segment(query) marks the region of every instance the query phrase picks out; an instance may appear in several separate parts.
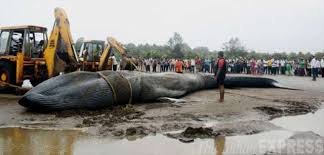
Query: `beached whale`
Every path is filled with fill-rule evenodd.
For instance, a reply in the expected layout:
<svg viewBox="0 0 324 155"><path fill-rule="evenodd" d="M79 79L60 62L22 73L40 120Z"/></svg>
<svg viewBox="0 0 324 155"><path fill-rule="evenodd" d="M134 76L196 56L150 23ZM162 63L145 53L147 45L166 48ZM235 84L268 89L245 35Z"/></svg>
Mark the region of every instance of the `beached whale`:
<svg viewBox="0 0 324 155"><path fill-rule="evenodd" d="M195 74L187 73L183 74L167 72L168 73L154 73L156 74L138 72L122 71L112 72L114 71L90 72L85 72L80 71L58 76L45 81L29 91L19 100L19 104L31 110L46 112L47 111L56 111L74 109L99 109L110 106L139 102L145 102L155 100L163 97L178 98L192 92L204 89L210 89L217 88L217 82L212 74ZM278 87L278 83L272 79L259 77L233 76L234 77L227 76L225 82L225 87L248 87L261 88Z"/></svg>

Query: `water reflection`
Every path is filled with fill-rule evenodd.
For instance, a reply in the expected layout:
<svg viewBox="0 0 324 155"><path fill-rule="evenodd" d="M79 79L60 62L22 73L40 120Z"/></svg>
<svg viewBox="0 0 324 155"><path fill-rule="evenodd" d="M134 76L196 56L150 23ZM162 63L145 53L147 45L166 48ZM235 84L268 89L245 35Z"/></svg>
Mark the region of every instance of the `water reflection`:
<svg viewBox="0 0 324 155"><path fill-rule="evenodd" d="M227 137L223 136L218 136L214 141L215 153L212 154L221 155L226 155L247 154L263 154L268 151L274 151L283 147L279 145L276 145L293 135L293 133L291 132L280 130L276 130L278 131L272 131L251 135L231 136Z"/></svg>
<svg viewBox="0 0 324 155"><path fill-rule="evenodd" d="M223 135L219 136L216 138L215 137L214 144L215 142L216 155L223 155L223 153L225 149L225 136L221 136Z"/></svg>
<svg viewBox="0 0 324 155"><path fill-rule="evenodd" d="M275 142L286 139L292 135L293 133L286 131L271 131L253 135L233 136L231 137L219 136L215 139L197 139L192 143L183 143L176 139L172 139L162 135L158 134L155 136L149 136L133 141L129 141L126 139L119 140L106 137L82 136L81 131L67 130L44 130L34 129L12 128L2 128L0 131L0 153L11 155L32 155L37 154L60 155L69 155L73 154L82 155L96 154L141 155L163 155L167 154L188 155L221 155L244 154L259 154L269 150L271 145L265 145L266 150L259 150L260 142Z"/></svg>
<svg viewBox="0 0 324 155"><path fill-rule="evenodd" d="M322 136L324 136L324 125L322 124L324 116L324 109L320 109L314 113L309 113L304 115L294 116L290 116L278 118L271 121L271 123L276 124L274 125L280 126L286 129L293 131L312 131Z"/></svg>
<svg viewBox="0 0 324 155"><path fill-rule="evenodd" d="M62 154L69 155L73 154L73 147L77 137L80 133L79 131L67 130L62 131L58 130L43 130L35 129L13 128L0 128L0 150L2 154L13 155L31 155L40 154L60 155Z"/></svg>

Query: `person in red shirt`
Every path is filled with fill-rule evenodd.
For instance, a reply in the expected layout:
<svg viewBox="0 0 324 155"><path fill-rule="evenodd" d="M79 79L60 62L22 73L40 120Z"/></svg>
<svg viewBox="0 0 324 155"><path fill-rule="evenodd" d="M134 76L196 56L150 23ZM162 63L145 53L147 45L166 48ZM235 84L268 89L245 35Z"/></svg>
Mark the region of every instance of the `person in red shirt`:
<svg viewBox="0 0 324 155"><path fill-rule="evenodd" d="M178 58L175 65L175 69L176 73L183 73L182 68L183 70L183 62L179 59Z"/></svg>
<svg viewBox="0 0 324 155"><path fill-rule="evenodd" d="M216 63L215 61L216 66L215 71L215 79L217 80L218 88L219 86L220 97L219 102L224 102L224 92L225 94L224 86L224 82L226 75L226 60L224 58L224 54L223 52L219 52L218 55L218 59Z"/></svg>

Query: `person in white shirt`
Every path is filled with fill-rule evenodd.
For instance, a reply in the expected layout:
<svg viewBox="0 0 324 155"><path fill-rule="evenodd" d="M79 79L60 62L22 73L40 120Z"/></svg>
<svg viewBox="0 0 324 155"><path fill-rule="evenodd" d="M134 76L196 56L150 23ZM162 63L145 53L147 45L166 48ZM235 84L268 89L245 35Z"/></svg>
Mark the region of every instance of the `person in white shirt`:
<svg viewBox="0 0 324 155"><path fill-rule="evenodd" d="M80 61L84 61L88 60L89 53L88 55L89 46L88 45L84 47L84 45L82 45L81 50L79 54L80 59L82 60Z"/></svg>
<svg viewBox="0 0 324 155"><path fill-rule="evenodd" d="M171 71L175 71L175 67L176 61L177 60L173 59L171 61Z"/></svg>
<svg viewBox="0 0 324 155"><path fill-rule="evenodd" d="M272 59L272 74L275 75L277 74L279 65L279 61L277 60Z"/></svg>
<svg viewBox="0 0 324 155"><path fill-rule="evenodd" d="M195 59L191 59L191 72L195 73Z"/></svg>
<svg viewBox="0 0 324 155"><path fill-rule="evenodd" d="M322 78L324 78L324 58L322 58L321 61L321 70Z"/></svg>
<svg viewBox="0 0 324 155"><path fill-rule="evenodd" d="M311 67L312 75L313 79L311 80L316 81L316 71L317 73L316 61L317 61L315 57L313 55L313 58L310 63Z"/></svg>
<svg viewBox="0 0 324 155"><path fill-rule="evenodd" d="M280 74L284 75L285 73L285 68L286 70L285 66L286 62L283 58L281 61L280 59Z"/></svg>
<svg viewBox="0 0 324 155"><path fill-rule="evenodd" d="M264 71L263 70L264 74L268 74L268 60L264 59L263 63Z"/></svg>
<svg viewBox="0 0 324 155"><path fill-rule="evenodd" d="M280 65L280 60L276 60L275 63L276 61L276 66L277 66L276 70L276 74L279 75L280 71L280 67L279 69Z"/></svg>
<svg viewBox="0 0 324 155"><path fill-rule="evenodd" d="M316 71L316 76L318 79L319 70L320 72L321 66L320 61L316 59L316 65L315 63Z"/></svg>
<svg viewBox="0 0 324 155"><path fill-rule="evenodd" d="M112 53L111 59L112 61L112 66L113 64L112 69L114 71L118 70L117 69L117 67L118 63L116 57L115 58L114 53Z"/></svg>
<svg viewBox="0 0 324 155"><path fill-rule="evenodd" d="M150 72L150 68L151 64L150 66L150 60L149 59L145 59L145 64L146 72Z"/></svg>

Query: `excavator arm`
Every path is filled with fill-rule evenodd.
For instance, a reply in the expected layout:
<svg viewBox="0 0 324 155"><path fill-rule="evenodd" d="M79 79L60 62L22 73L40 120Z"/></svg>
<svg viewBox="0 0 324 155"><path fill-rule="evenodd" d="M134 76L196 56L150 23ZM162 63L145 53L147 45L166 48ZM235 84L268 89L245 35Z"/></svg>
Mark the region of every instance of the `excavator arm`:
<svg viewBox="0 0 324 155"><path fill-rule="evenodd" d="M62 8L56 8L55 11L55 20L53 28L49 38L49 41L46 48L44 52L44 55L47 67L48 75L49 78L59 74L61 72L71 71L75 71L77 69L78 65L78 58L74 48L73 43L72 36L70 30L70 26L69 21L65 12Z"/></svg>
<svg viewBox="0 0 324 155"><path fill-rule="evenodd" d="M116 49L118 53L119 52L120 53L122 57L126 57L127 55L126 56L126 51L122 44L115 39L116 38L108 37L107 40L108 44L106 48L104 50L100 58L99 65L99 70L102 70L103 69L105 64L106 64L108 59L111 54L112 48Z"/></svg>

